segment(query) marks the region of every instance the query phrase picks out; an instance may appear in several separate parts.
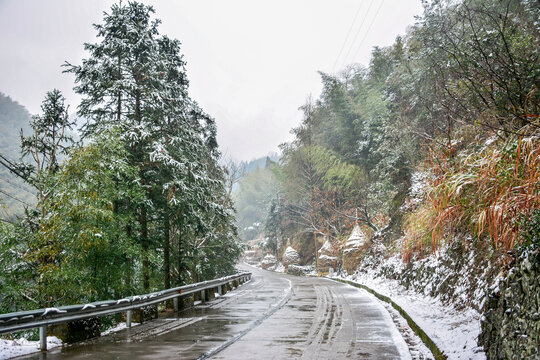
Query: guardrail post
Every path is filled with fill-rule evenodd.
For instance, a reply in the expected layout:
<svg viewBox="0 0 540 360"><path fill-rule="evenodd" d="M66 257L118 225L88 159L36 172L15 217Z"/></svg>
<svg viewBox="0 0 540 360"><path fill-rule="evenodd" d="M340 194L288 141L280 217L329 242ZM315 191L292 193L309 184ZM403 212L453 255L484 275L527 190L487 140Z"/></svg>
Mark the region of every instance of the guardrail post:
<svg viewBox="0 0 540 360"><path fill-rule="evenodd" d="M127 328L131 328L132 324L132 310L128 310L126 314L126 324Z"/></svg>
<svg viewBox="0 0 540 360"><path fill-rule="evenodd" d="M177 312L179 311L179 302L178 297L174 297L173 299L173 303L174 311Z"/></svg>
<svg viewBox="0 0 540 360"><path fill-rule="evenodd" d="M47 339L46 326L43 326L39 328L40 346L40 350L45 351L47 350Z"/></svg>
<svg viewBox="0 0 540 360"><path fill-rule="evenodd" d="M219 295L223 295L222 285L218 285L218 286L217 290L218 288L218 293Z"/></svg>
<svg viewBox="0 0 540 360"><path fill-rule="evenodd" d="M206 301L206 294L205 290L201 290L200 295L200 299L202 303L205 303Z"/></svg>

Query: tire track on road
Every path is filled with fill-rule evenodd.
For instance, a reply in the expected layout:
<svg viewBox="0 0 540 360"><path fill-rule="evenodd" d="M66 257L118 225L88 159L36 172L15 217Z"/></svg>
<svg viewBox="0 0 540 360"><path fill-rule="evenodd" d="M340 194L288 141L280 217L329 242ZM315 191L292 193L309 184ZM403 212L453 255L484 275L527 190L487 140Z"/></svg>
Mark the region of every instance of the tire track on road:
<svg viewBox="0 0 540 360"><path fill-rule="evenodd" d="M200 356L197 360L201 360L209 358L215 355L224 350L239 340L251 331L260 325L261 323L280 309L291 299L293 295L292 284L290 280L284 279L289 282L289 287L287 288L283 297L278 301L276 305L272 305L268 311L264 313L262 317L253 322L249 327L219 346Z"/></svg>

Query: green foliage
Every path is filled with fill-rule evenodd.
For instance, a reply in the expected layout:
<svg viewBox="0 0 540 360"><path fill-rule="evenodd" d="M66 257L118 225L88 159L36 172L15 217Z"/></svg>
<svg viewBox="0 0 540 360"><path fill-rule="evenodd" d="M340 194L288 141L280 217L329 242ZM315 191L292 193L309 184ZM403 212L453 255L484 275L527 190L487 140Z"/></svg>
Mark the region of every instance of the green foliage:
<svg viewBox="0 0 540 360"><path fill-rule="evenodd" d="M37 190L38 200L37 206L41 211L41 215L45 217L45 203L54 193L54 186L55 176L60 167L60 157L67 155L75 142L68 132L74 127L74 121L69 121L67 108L64 103L64 98L58 89L47 93L41 107L43 114L33 116L30 124L32 131L28 137L21 130L21 155L32 160L18 165L20 172L29 184Z"/></svg>
<svg viewBox="0 0 540 360"><path fill-rule="evenodd" d="M337 188L350 194L357 194L367 190L366 187L367 177L364 170L358 165L346 163L330 151L320 146L314 146L312 149L312 158L315 171L320 175L323 181L323 186L327 189L335 189Z"/></svg>
<svg viewBox="0 0 540 360"><path fill-rule="evenodd" d="M124 214L115 211L115 204L127 201L142 203L142 189L136 182L136 169L127 164L125 151L122 144L118 139L118 132L109 134L104 134L88 145L75 151L55 176L55 192L43 206L47 216L41 219L39 228L32 232L22 251L21 261L31 267L33 276L20 283L27 286L26 295L35 300L41 306L49 306L114 298L129 294L132 289L126 289L123 279L126 265L125 255L135 255L138 251L132 239L126 237L124 229L133 220Z"/></svg>
<svg viewBox="0 0 540 360"><path fill-rule="evenodd" d="M28 285L33 283L33 278L34 272L30 264L26 263L23 258L27 250L26 244L31 240L31 235L23 225L0 222L0 308L0 312L10 312L22 309L30 308L37 308L39 304L37 301L29 297L28 290Z"/></svg>
<svg viewBox="0 0 540 360"><path fill-rule="evenodd" d="M523 216L521 225L522 231L521 236L522 238L521 243L518 248L518 252L529 251L534 251L540 248L540 209L536 209L528 216L530 217Z"/></svg>
<svg viewBox="0 0 540 360"><path fill-rule="evenodd" d="M395 142L394 125L385 83L388 75L393 68L397 50L377 49L374 53L374 59L369 70L353 68L341 78L322 74L323 91L317 103L309 103L304 106L304 122L293 131L297 138L292 143L283 145L283 154L279 179L289 217L298 225L281 231L288 237L297 237L303 232L315 232L337 240L353 221L360 221L375 230L384 223L384 216L390 207L392 198L406 179L411 162L401 144Z"/></svg>
<svg viewBox="0 0 540 360"><path fill-rule="evenodd" d="M440 117L446 117L450 131L458 120L470 123L480 123L486 127L503 130L509 133L517 130L535 120L530 115L537 115L539 111L540 95L538 87L538 74L539 61L536 49L540 48L540 38L538 30L538 16L540 12L538 5L531 1L507 0L503 1L491 0L484 1L466 0L460 2L436 1L426 5L421 27L412 34L422 46L416 55L418 61L423 62L428 69L427 76L435 78L430 89L439 100L439 105L444 111Z"/></svg>

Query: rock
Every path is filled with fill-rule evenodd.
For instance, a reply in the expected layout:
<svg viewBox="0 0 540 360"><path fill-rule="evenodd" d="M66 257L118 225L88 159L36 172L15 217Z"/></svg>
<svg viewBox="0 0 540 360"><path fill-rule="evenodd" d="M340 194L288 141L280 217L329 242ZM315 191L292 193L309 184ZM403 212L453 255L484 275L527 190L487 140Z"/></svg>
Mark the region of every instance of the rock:
<svg viewBox="0 0 540 360"><path fill-rule="evenodd" d="M249 264L253 265L257 264L261 262L262 256L260 249L256 249L258 250L246 250L244 253L244 261Z"/></svg>
<svg viewBox="0 0 540 360"><path fill-rule="evenodd" d="M263 259L261 263L261 267L266 270L272 270L276 268L277 264L277 260L275 256L271 254L267 254Z"/></svg>
<svg viewBox="0 0 540 360"><path fill-rule="evenodd" d="M313 266L301 266L292 264L288 266L286 273L289 274L299 276L305 276L310 273L314 271L314 270Z"/></svg>
<svg viewBox="0 0 540 360"><path fill-rule="evenodd" d="M327 274L330 268L334 268L337 264L337 257L331 244L327 239L319 251L317 267L317 271L320 273Z"/></svg>
<svg viewBox="0 0 540 360"><path fill-rule="evenodd" d="M349 274L353 274L356 270L361 261L362 257L365 252L365 246L367 242L367 238L358 225L356 225L353 230L350 236L345 245L343 253L343 269Z"/></svg>
<svg viewBox="0 0 540 360"><path fill-rule="evenodd" d="M285 267L287 267L290 265L295 265L299 264L300 258L300 257L297 251L290 246L288 246L284 253L282 258L282 262Z"/></svg>

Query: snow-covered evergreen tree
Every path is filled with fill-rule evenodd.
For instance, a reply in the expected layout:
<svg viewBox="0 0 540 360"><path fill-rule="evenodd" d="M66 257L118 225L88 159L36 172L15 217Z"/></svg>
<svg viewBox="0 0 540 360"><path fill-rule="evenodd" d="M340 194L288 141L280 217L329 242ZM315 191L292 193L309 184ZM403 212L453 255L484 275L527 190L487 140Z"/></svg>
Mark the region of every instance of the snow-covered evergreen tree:
<svg viewBox="0 0 540 360"><path fill-rule="evenodd" d="M180 52L180 42L158 34L159 20L152 20L153 8L136 2L131 2L126 5L116 4L104 18L104 24L95 26L101 41L95 44L84 44L90 55L79 67L66 63L67 71L75 74L77 84L74 90L84 96L79 109L79 114L89 119L84 129L84 136L93 136L113 126L118 126L122 131L123 141L127 144L131 163L139 168L140 181L147 191L147 198L143 206L130 210L138 214L139 240L145 254L152 250L163 248L164 260L165 286L170 286L170 273L175 271L179 283L185 282L184 273L190 266L184 259L195 240L223 225L232 230L232 218L220 198L223 184L218 172L211 170L217 168L217 149L215 121L207 115L188 96L188 85L183 58ZM150 259L148 255L143 255L143 285L146 290L150 285ZM176 248L176 269L171 268L172 241ZM158 243L151 239L162 238ZM223 223L216 224L216 219Z"/></svg>

